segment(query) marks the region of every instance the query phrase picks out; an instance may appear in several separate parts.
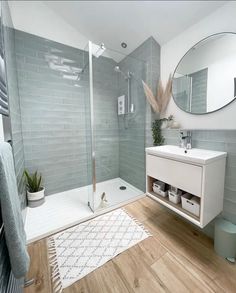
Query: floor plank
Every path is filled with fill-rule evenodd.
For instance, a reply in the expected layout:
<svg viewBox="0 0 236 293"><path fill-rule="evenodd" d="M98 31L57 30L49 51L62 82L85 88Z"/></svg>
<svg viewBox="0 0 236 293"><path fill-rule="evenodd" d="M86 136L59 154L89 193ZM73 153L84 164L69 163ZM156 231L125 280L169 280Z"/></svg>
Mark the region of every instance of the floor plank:
<svg viewBox="0 0 236 293"><path fill-rule="evenodd" d="M212 289L202 282L197 279L174 258L173 258L171 254L167 253L151 266L151 267L155 272L162 282L163 282L170 292L176 293L183 292L181 293L194 292L214 292Z"/></svg>
<svg viewBox="0 0 236 293"><path fill-rule="evenodd" d="M150 267L143 261L142 256L137 250L137 246L136 248L130 249L124 252L115 258L113 260L113 264L114 263L118 274L121 278L126 283L127 287L131 288L133 292L168 292L167 287L166 289L164 285L159 278L153 272Z"/></svg>
<svg viewBox="0 0 236 293"><path fill-rule="evenodd" d="M138 201L136 201L126 206L125 207L125 208L129 214L136 218L138 220L142 222L148 219L159 215L165 212L165 209L160 205L153 205L153 200L147 197L144 198Z"/></svg>
<svg viewBox="0 0 236 293"><path fill-rule="evenodd" d="M38 241L28 246L28 250L31 260L30 268L27 277L27 279L35 278L35 283L31 286L25 288L24 292L27 293L48 293L52 292L51 286L50 275L50 271L48 259L48 256L46 239L45 239Z"/></svg>
<svg viewBox="0 0 236 293"><path fill-rule="evenodd" d="M166 210L150 198L144 198L140 200L130 204L125 207L128 213L140 221L153 235L122 253L104 265L64 290L63 292L68 293L131 293L135 292L142 293L169 292L203 292L236 293L236 266L229 264L222 258L216 255L213 246L213 241L192 225ZM49 270L46 240L41 240L30 245L28 249L31 257L31 262L30 271L28 277L35 277L36 283L32 286L24 290L25 293L51 293L50 271Z"/></svg>
<svg viewBox="0 0 236 293"><path fill-rule="evenodd" d="M212 240L207 238L205 235L199 237L200 232L199 231L192 233L188 232L193 228L187 223L182 221L171 214L167 214L160 217L153 218L145 221L144 225L151 230L151 231L164 247L185 267L199 280L204 280L205 283L213 284L214 288L217 286L222 288L222 290L227 289L227 292L235 292L231 290L234 286L236 289L236 267L229 264L222 258L215 254ZM223 281L225 284L221 285Z"/></svg>
<svg viewBox="0 0 236 293"><path fill-rule="evenodd" d="M150 237L140 242L137 246L141 249L143 256L143 260L144 258L147 264L148 262L148 265L152 265L155 262L167 252L163 245L161 245L160 241L154 237ZM134 248L135 250L135 247Z"/></svg>
<svg viewBox="0 0 236 293"><path fill-rule="evenodd" d="M100 268L91 273L80 281L65 289L64 292L67 293L74 293L72 292L81 293L108 293L112 292L117 293L123 292L121 293L128 293L130 292L125 285L125 284L122 280L117 274L115 267L112 261L109 261Z"/></svg>

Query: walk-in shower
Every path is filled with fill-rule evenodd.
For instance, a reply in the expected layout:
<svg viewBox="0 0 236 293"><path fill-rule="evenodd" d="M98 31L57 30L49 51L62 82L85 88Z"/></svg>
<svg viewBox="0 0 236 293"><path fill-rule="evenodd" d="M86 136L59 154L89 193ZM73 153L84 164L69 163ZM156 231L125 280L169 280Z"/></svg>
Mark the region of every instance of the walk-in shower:
<svg viewBox="0 0 236 293"><path fill-rule="evenodd" d="M144 71L144 62L134 58L120 54L111 50L107 49L106 54L110 57L102 56L96 58L93 53L93 44L89 41L89 76L90 96L91 150L92 163L91 167L92 177L92 189L89 198L89 204L93 211L102 206L101 201L105 193L108 206L112 205L111 196L106 190L97 190L97 183L101 182L103 177L102 173L106 174L106 180L112 177L120 178L125 181L120 182L119 191L122 194L128 191L124 188L120 188L128 183L132 185L136 189L138 195L145 191L145 185L137 184L141 178L134 178L135 176L144 177L141 174L133 176L133 181L128 179L123 171L128 172L129 166L124 163L132 160L133 147L131 143L134 129L140 123L136 119L141 116L145 117L145 101L141 85L141 78ZM122 124L124 120L117 113L117 100L120 95L124 96L126 100L126 110L124 116L128 114L135 114L134 101L137 101L137 115L133 115L132 121L129 126ZM141 147L144 155L144 137L143 135ZM106 101L102 108L100 104L105 97ZM104 64L104 72L101 73L101 63ZM136 73L139 78L140 82L133 78ZM131 179L134 170L130 170L129 178ZM142 126L142 131L144 135L145 122ZM118 175L110 175L115 172ZM103 84L99 83L102 78ZM143 107L139 107L141 103Z"/></svg>
<svg viewBox="0 0 236 293"><path fill-rule="evenodd" d="M31 172L38 170L42 175L47 196L45 204L35 209L28 209L26 221L26 228L29 241L36 239L81 221L105 210L114 208L134 200L143 195L145 188L145 126L146 102L142 87L141 80L145 80L146 68L145 62L132 53L127 56L107 48L103 45L97 45L90 42L83 51L25 33L16 33L16 51L20 71L18 75L20 87L21 105L27 105L21 109L23 124L23 131L26 167ZM120 96L124 96L127 106L125 114L119 115L117 103ZM22 43L27 46L26 57L33 64L27 63L20 64L26 60L22 58ZM40 69L32 72L36 63ZM31 81L27 80L30 75Z"/></svg>

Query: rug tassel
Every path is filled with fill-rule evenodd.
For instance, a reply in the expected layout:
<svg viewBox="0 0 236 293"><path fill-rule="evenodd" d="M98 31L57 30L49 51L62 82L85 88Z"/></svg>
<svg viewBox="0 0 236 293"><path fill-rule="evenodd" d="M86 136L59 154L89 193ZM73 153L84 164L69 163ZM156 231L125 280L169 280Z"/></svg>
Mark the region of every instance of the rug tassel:
<svg viewBox="0 0 236 293"><path fill-rule="evenodd" d="M53 238L49 238L48 241L49 260L49 264L51 269L51 276L53 288L53 292L56 293L61 293L63 289L62 284L60 277L60 273L59 268L57 261L56 247L55 242Z"/></svg>
<svg viewBox="0 0 236 293"><path fill-rule="evenodd" d="M122 208L122 211L126 213L138 226L142 228L149 237L152 236L152 235L146 227L134 217L128 213L125 209Z"/></svg>

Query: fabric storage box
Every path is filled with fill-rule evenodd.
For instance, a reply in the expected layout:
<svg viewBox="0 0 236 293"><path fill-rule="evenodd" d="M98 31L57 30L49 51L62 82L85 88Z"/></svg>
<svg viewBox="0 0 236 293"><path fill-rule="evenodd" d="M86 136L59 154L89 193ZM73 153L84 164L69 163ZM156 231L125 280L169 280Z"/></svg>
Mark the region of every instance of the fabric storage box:
<svg viewBox="0 0 236 293"><path fill-rule="evenodd" d="M168 193L168 191L163 191L159 189L157 189L157 188L153 186L153 189L154 193L155 193L163 197L167 197Z"/></svg>
<svg viewBox="0 0 236 293"><path fill-rule="evenodd" d="M181 196L182 208L188 211L196 216L199 216L200 214L200 198L196 197L197 196L193 196L190 194L186 193Z"/></svg>
<svg viewBox="0 0 236 293"><path fill-rule="evenodd" d="M180 193L180 189L179 189L176 187L172 185L170 187L170 191L176 194L179 194Z"/></svg>
<svg viewBox="0 0 236 293"><path fill-rule="evenodd" d="M173 192L169 190L168 192L169 198L170 201L176 204L180 203L181 199L181 195L180 192L178 193Z"/></svg>
<svg viewBox="0 0 236 293"><path fill-rule="evenodd" d="M166 184L163 182L158 180L153 183L153 188L154 186L156 190L158 190L165 191L166 189Z"/></svg>
<svg viewBox="0 0 236 293"><path fill-rule="evenodd" d="M157 194L162 196L163 197L167 197L168 192L166 190L167 185L164 182L160 181L159 182L158 180L154 182L153 185L153 189L154 193L158 193Z"/></svg>

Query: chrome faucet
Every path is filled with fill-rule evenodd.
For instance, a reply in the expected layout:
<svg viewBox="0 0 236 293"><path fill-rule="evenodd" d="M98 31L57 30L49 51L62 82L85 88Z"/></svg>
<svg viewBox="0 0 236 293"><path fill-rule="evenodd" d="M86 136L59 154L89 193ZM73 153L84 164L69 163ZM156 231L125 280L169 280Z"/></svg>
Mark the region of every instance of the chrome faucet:
<svg viewBox="0 0 236 293"><path fill-rule="evenodd" d="M180 130L180 146L181 148L190 149L192 148L192 136L191 131Z"/></svg>

